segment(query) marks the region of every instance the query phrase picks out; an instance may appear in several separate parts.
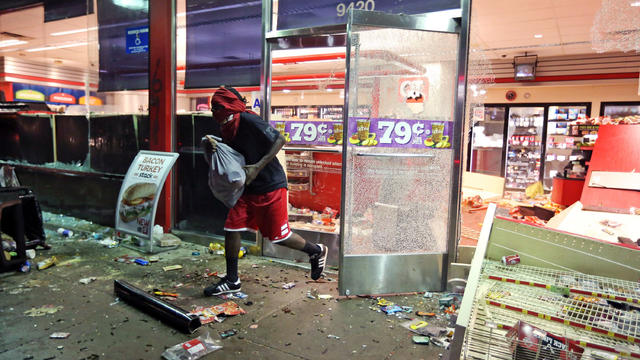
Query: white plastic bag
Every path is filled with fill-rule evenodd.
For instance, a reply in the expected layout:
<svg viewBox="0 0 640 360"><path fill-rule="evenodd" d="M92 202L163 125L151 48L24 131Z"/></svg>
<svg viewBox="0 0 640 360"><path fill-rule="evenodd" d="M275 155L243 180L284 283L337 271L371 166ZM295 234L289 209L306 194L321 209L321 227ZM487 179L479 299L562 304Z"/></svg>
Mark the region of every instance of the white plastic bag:
<svg viewBox="0 0 640 360"><path fill-rule="evenodd" d="M162 353L162 357L167 360L196 360L214 351L221 349L222 347L219 340L212 340L208 332L196 338L186 342L178 344L172 347L167 349Z"/></svg>
<svg viewBox="0 0 640 360"><path fill-rule="evenodd" d="M244 156L219 140L219 138L213 138L218 140L217 151L212 154L208 162L210 166L208 184L214 196L229 208L233 207L244 191L244 186L246 178L246 174L244 170L245 162ZM202 141L208 141L205 136Z"/></svg>

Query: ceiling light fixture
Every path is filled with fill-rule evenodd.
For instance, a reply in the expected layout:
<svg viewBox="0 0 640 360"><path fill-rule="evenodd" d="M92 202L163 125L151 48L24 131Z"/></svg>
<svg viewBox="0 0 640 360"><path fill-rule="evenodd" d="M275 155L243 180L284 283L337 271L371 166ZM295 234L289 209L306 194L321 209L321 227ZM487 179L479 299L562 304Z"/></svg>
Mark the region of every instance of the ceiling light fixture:
<svg viewBox="0 0 640 360"><path fill-rule="evenodd" d="M98 28L96 25L95 27L91 27L82 29L78 29L65 31L52 33L49 35L54 36L61 36L66 35L79 33L97 30Z"/></svg>
<svg viewBox="0 0 640 360"><path fill-rule="evenodd" d="M283 89L282 92L285 93L289 93L292 91L288 89Z"/></svg>
<svg viewBox="0 0 640 360"><path fill-rule="evenodd" d="M4 40L0 41L0 47L6 47L10 46L26 44L27 42L27 41L12 39L8 40Z"/></svg>
<svg viewBox="0 0 640 360"><path fill-rule="evenodd" d="M630 5L633 7L640 7L640 1L634 1L633 3L632 1Z"/></svg>
<svg viewBox="0 0 640 360"><path fill-rule="evenodd" d="M66 45L49 46L38 48L28 49L25 51L30 52L34 52L50 50L66 48L81 46L87 45L89 43L85 42L79 42L81 43L65 44Z"/></svg>
<svg viewBox="0 0 640 360"><path fill-rule="evenodd" d="M535 33L534 38L541 38L544 36L541 34L536 34Z"/></svg>

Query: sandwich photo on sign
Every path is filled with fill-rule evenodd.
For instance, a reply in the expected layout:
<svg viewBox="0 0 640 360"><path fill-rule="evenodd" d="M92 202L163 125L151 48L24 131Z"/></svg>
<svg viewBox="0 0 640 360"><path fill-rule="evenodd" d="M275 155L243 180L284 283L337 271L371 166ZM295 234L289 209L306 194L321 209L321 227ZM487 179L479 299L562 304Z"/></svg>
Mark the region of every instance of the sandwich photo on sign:
<svg viewBox="0 0 640 360"><path fill-rule="evenodd" d="M156 190L156 184L144 182L142 183L136 183L129 186L123 193L119 215L123 222L127 223L146 216L153 210L153 202Z"/></svg>

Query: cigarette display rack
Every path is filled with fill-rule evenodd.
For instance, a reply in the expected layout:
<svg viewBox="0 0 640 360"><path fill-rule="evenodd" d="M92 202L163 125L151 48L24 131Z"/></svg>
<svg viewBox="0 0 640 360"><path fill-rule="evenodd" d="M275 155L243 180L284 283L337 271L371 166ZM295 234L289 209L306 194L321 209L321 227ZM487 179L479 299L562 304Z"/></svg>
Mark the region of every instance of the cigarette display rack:
<svg viewBox="0 0 640 360"><path fill-rule="evenodd" d="M502 229L495 229L493 215L495 208L491 207L483 225L480 241L476 250L456 326L455 336L448 355L448 359L502 359L531 360L572 359L579 360L640 359L640 251L604 244L585 238L577 239L573 235L556 232L552 234L545 228L517 230L522 224L499 225ZM569 256L576 262L556 263L547 261L551 256L537 251L531 240L537 232L546 242L556 237L558 243L572 242L576 247L563 247L566 254L556 254L561 258ZM515 265L505 265L499 261L501 255L509 251L518 253L522 262ZM614 268L589 268L596 260L610 262ZM508 229L511 238L501 240L500 236ZM624 276L601 276L607 274L624 274ZM634 260L621 263L620 258ZM579 266L565 266L568 264L584 264ZM585 247L591 251L581 251Z"/></svg>

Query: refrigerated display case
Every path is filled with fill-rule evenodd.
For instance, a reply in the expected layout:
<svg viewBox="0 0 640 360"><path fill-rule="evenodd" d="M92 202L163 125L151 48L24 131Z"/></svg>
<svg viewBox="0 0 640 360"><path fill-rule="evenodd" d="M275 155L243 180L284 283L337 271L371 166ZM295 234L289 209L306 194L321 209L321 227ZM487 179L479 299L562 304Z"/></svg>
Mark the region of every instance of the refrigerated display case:
<svg viewBox="0 0 640 360"><path fill-rule="evenodd" d="M563 170L569 161L573 161L579 159L582 155L576 145L581 142L581 135L577 135L572 129L576 122L586 120L590 111L590 104L563 104L549 106L547 112L547 122L545 151L544 172L543 182L545 190L551 190L553 183L553 178L557 175L563 175Z"/></svg>
<svg viewBox="0 0 640 360"><path fill-rule="evenodd" d="M622 118L630 116L635 117L640 117L640 102L602 102L600 109L600 116L608 116L613 119L618 118Z"/></svg>
<svg viewBox="0 0 640 360"><path fill-rule="evenodd" d="M504 158L503 154L504 142L504 130L506 119L507 106L498 105L484 105L484 115L482 119L474 119L472 130L469 169L468 171L497 176L502 176L504 172Z"/></svg>
<svg viewBox="0 0 640 360"><path fill-rule="evenodd" d="M543 151L543 140L544 120L545 106L509 106L507 137L506 158L505 181L505 189L523 190L532 183L539 181L541 172L541 159Z"/></svg>

